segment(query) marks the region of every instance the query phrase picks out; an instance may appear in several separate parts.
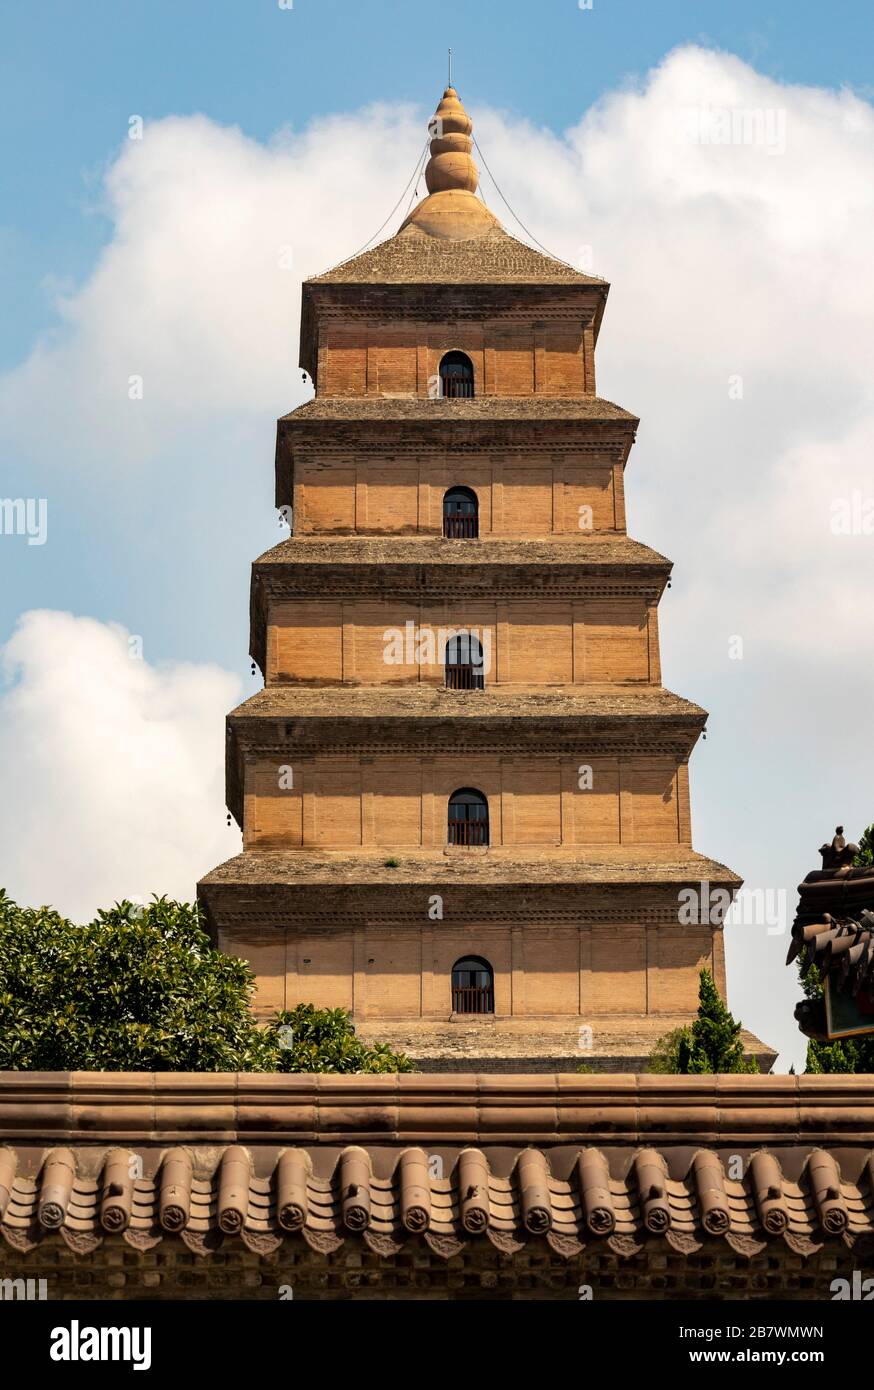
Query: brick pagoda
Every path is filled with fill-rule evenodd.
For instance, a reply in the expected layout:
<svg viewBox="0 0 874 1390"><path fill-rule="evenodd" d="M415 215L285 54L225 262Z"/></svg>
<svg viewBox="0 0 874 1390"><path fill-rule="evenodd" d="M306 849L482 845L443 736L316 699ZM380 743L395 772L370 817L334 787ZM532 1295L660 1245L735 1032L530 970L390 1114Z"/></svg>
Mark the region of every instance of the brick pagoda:
<svg viewBox="0 0 874 1390"><path fill-rule="evenodd" d="M678 909L683 888L738 889L735 874L692 850L687 764L707 714L661 685L657 607L671 571L669 560L627 536L623 477L639 420L596 394L595 351L609 286L513 239L478 198L469 119L451 87L437 109L425 197L392 238L302 286L301 357L316 396L277 424L276 502L293 510L293 536L255 561L251 597L251 649L266 685L228 717L226 799L243 832L243 852L208 875L198 886L211 931L221 948L251 960L262 1014L303 1002L351 1009L358 1033L406 1050L420 1070L511 1071L640 1070L656 1039L694 1014L702 964L725 990L721 914L688 923ZM766 1069L774 1053L746 1034L747 1045Z"/></svg>

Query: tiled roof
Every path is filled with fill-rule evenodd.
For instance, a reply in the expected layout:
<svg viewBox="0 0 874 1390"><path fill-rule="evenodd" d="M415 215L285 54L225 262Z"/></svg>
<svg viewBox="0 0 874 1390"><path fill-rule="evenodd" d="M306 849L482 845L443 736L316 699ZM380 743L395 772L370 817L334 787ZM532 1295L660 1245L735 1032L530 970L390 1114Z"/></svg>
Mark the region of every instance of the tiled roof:
<svg viewBox="0 0 874 1390"><path fill-rule="evenodd" d="M180 1237L192 1251L206 1256L237 1237L258 1254L268 1254L291 1236L328 1255L358 1236L381 1255L395 1254L406 1241L421 1239L446 1259L458 1254L469 1241L486 1239L509 1255L533 1238L544 1238L558 1254L571 1258L593 1242L627 1257L639 1253L646 1239L659 1236L684 1253L693 1254L709 1236L724 1239L734 1250L751 1257L778 1240L800 1254L812 1254L831 1238L851 1244L874 1233L874 1152L854 1152L844 1159L845 1174L835 1153L817 1147L790 1154L801 1172L792 1178L776 1153L759 1149L745 1156L742 1176L729 1175L718 1152L706 1147L684 1154L647 1147L611 1156L595 1146L548 1150L535 1147L491 1152L469 1147L439 1161L419 1146L396 1152L355 1145L328 1152L302 1147L286 1147L264 1164L242 1145L205 1151L177 1147L164 1152L154 1176L139 1177L138 1157L127 1149L50 1148L34 1176L18 1176L19 1155L13 1148L0 1149L0 1228L8 1244L24 1252L54 1234L80 1255L91 1253L106 1236L120 1235L141 1253L169 1237Z"/></svg>
<svg viewBox="0 0 874 1390"><path fill-rule="evenodd" d="M692 722L697 729L706 719L706 710L658 685L602 686L579 685L550 688L490 686L481 691L449 690L442 687L413 683L403 686L382 685L378 687L277 685L265 687L232 711L228 718L236 725L248 720L274 719L293 720L318 719L347 720L426 720L476 721L478 725L491 719L583 720L599 722L625 721L631 718Z"/></svg>
<svg viewBox="0 0 874 1390"><path fill-rule="evenodd" d="M530 247L497 226L488 234L467 240L447 240L427 235L414 228L408 228L355 257L305 282L305 286L337 283L392 284L522 284L591 285L606 291L608 283L600 278L579 272L569 265Z"/></svg>
<svg viewBox="0 0 874 1390"><path fill-rule="evenodd" d="M793 935L802 938L804 927L828 919L837 920L859 915L864 909L874 909L874 869L871 865L835 871L814 871L798 886L799 900Z"/></svg>
<svg viewBox="0 0 874 1390"><path fill-rule="evenodd" d="M502 850L436 852L432 854L396 852L397 866L386 871L384 849L352 854L340 851L286 850L247 850L218 866L199 881L204 886L274 885L282 887L370 885L384 893L387 882L410 885L506 886L512 888L542 886L686 884L703 881L737 887L743 881L726 866L681 846L658 845L611 849L600 846L586 847L586 852L558 850L551 854L541 851L536 858L523 859Z"/></svg>
<svg viewBox="0 0 874 1390"><path fill-rule="evenodd" d="M332 539L297 537L285 539L260 556L254 565L269 572L278 567L320 566L333 569L343 566L388 565L481 568L530 566L534 569L558 566L578 569L611 567L643 567L669 571L672 563L653 549L625 535L603 533L546 540L507 539L488 535L480 541L446 539L429 535L396 537L384 536L343 536Z"/></svg>
<svg viewBox="0 0 874 1390"><path fill-rule="evenodd" d="M535 394L526 396L480 396L470 399L370 396L318 396L281 418L279 424L324 420L393 424L406 422L459 423L466 426L472 423L498 423L504 421L594 421L637 423L639 418L612 402L594 396L556 397Z"/></svg>

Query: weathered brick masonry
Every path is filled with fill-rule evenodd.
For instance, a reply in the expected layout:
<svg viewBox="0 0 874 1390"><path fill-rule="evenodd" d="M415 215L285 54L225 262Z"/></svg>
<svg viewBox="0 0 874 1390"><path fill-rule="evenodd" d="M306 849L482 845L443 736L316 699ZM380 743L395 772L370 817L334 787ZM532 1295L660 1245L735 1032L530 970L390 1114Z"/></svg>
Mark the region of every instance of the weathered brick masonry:
<svg viewBox="0 0 874 1390"><path fill-rule="evenodd" d="M128 1299L213 1300L246 1298L274 1302L281 1298L330 1300L365 1299L574 1299L590 1296L581 1286L589 1285L593 1299L830 1299L832 1281L839 1276L851 1280L859 1259L836 1241L808 1259L784 1249L747 1259L712 1240L693 1256L665 1249L663 1242L651 1240L640 1254L626 1260L612 1253L586 1254L565 1261L540 1240L518 1254L505 1254L486 1244L445 1260L425 1247L388 1256L370 1249L361 1237L349 1241L341 1254L332 1256L287 1242L283 1250L263 1256L242 1249L215 1251L207 1262L182 1246L142 1253L133 1250L119 1237L109 1237L94 1254L82 1258L60 1244L23 1254L9 1249L3 1255L3 1278L45 1278L47 1299Z"/></svg>
<svg viewBox="0 0 874 1390"><path fill-rule="evenodd" d="M226 799L243 832L243 854L204 877L199 890L215 940L253 963L261 1013L303 1002L349 1008L360 1034L393 1040L425 1068L593 1067L613 1071L641 1066L657 1038L693 1014L701 965L724 987L721 908L680 920L683 890L735 893L739 877L693 850L687 766L707 713L662 687L657 612L671 562L626 534L624 474L639 421L596 393L595 353L609 286L513 239L477 197L469 119L451 88L441 101L426 179L429 194L387 242L302 285L301 360L315 384L315 398L277 423L276 502L293 516L293 536L255 561L251 595L251 650L266 687L228 717ZM746 1044L767 1068L774 1053L749 1035ZM457 793L481 802L479 810L457 810ZM484 818L474 827L449 824L459 815Z"/></svg>

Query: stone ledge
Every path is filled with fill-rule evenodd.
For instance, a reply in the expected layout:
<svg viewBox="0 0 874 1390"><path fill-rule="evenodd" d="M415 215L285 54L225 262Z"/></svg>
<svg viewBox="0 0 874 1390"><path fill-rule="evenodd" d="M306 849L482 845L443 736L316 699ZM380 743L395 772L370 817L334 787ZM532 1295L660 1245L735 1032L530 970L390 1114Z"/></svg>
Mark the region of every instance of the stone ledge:
<svg viewBox="0 0 874 1390"><path fill-rule="evenodd" d="M576 733L583 719L611 729L619 721L644 721L688 726L697 735L706 722L707 711L662 686L641 682L637 685L491 686L479 691L458 690L412 682L404 685L355 686L349 685L269 685L253 695L227 715L231 728L238 729L248 722L279 719L300 724L305 720L373 720L381 725L391 721L432 721L475 722L479 733L490 720L571 720Z"/></svg>
<svg viewBox="0 0 874 1390"><path fill-rule="evenodd" d="M472 889L499 887L527 890L538 887L621 886L641 885L649 888L697 885L702 881L737 889L743 881L728 867L685 846L641 845L629 847L577 846L570 849L541 850L527 858L515 851L492 847L481 854L459 848L432 852L396 852L397 866L386 866L387 849L325 851L311 848L247 850L218 866L200 880L202 886L274 885L279 888L319 885L332 889L347 886L376 887L387 893L396 885L432 887L449 884Z"/></svg>
<svg viewBox="0 0 874 1390"><path fill-rule="evenodd" d="M356 1032L366 1041L380 1041L409 1056L420 1073L446 1072L463 1067L473 1072L523 1073L577 1073L581 1063L591 1068L593 1073L644 1073L655 1043L669 1032L692 1021L688 1014L676 1015L584 1015L561 1018L506 1018L490 1016L486 1019L458 1017L442 1019L355 1019ZM741 1032L746 1058L755 1057L762 1072L767 1075L778 1054L746 1029Z"/></svg>
<svg viewBox="0 0 874 1390"><path fill-rule="evenodd" d="M523 567L538 570L560 566L574 573L590 570L643 568L669 572L672 563L654 549L619 532L592 533L584 536L558 534L548 539L517 538L487 533L474 540L454 540L425 532L401 536L352 534L324 537L320 535L288 537L258 557L253 566L268 575L277 570L296 571L307 565L324 569L394 565L408 567L432 566L441 570L488 570ZM536 575L526 574L527 583L536 582Z"/></svg>
<svg viewBox="0 0 874 1390"><path fill-rule="evenodd" d="M482 396L460 400L421 397L412 395L406 397L388 396L318 396L279 419L278 426L287 428L325 421L369 425L385 423L391 426L406 423L478 425L487 427L494 422L541 421L620 424L634 431L639 423L639 418L615 403L596 396L559 397L537 394L521 396Z"/></svg>

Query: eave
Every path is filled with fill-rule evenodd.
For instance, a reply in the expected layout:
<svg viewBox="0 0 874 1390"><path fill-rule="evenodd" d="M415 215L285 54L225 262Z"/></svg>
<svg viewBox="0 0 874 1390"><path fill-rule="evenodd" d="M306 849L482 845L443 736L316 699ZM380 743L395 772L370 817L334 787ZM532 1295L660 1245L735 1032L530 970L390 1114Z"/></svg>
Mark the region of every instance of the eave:
<svg viewBox="0 0 874 1390"><path fill-rule="evenodd" d="M212 938L231 931L236 938L271 939L280 925L301 925L309 933L347 931L358 925L418 923L431 894L440 893L446 918L484 923L517 920L528 926L626 921L671 929L678 928L678 894L684 887L699 890L702 881L733 896L743 882L731 869L684 846L584 846L523 857L515 850L395 851L387 867L385 849L352 852L305 849L248 849L211 871L198 883L198 894ZM712 930L722 930L721 913L710 925Z"/></svg>
<svg viewBox="0 0 874 1390"><path fill-rule="evenodd" d="M281 763L293 757L407 755L427 758L451 749L455 755L527 753L576 756L582 749L594 756L633 754L686 761L707 723L707 711L659 686L494 687L481 691L456 691L428 685L357 687L283 685L265 688L228 714L226 733L226 794L228 808L241 825L245 759L249 756L277 757Z"/></svg>
<svg viewBox="0 0 874 1390"><path fill-rule="evenodd" d="M483 396L465 400L370 396L348 397L318 396L278 420L275 461L277 507L293 504L294 450L317 449L322 456L336 451L383 456L386 451L459 450L546 451L556 447L578 447L597 441L610 458L624 468L636 436L639 418L600 396L558 397L538 394L523 397Z"/></svg>
<svg viewBox="0 0 874 1390"><path fill-rule="evenodd" d="M622 534L599 534L583 539L571 537L547 541L508 540L489 537L487 542L455 541L433 536L395 537L340 537L329 540L291 538L279 543L253 563L250 597L250 655L266 675L266 637L270 601L299 598L388 598L414 601L452 599L462 592L466 598L582 599L639 597L649 604L658 603L670 575L673 564L657 552Z"/></svg>

